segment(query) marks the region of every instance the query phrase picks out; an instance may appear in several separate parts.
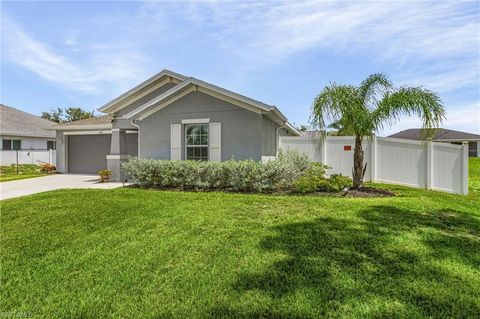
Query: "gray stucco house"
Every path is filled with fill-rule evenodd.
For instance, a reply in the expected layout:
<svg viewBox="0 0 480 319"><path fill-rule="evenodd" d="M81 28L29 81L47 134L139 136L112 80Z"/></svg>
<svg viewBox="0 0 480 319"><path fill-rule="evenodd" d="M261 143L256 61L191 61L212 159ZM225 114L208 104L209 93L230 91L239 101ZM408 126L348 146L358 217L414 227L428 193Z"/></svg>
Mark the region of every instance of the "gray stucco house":
<svg viewBox="0 0 480 319"><path fill-rule="evenodd" d="M130 156L153 159L166 159L179 160L190 159L216 161L250 159L261 161L276 156L279 135L300 135L283 114L275 107L191 77L187 77L167 70L164 70L101 107L99 111L107 115L66 123L55 126L57 143L57 170L66 173L96 173L101 169L107 168L113 171L112 179L117 180L123 179L120 167L122 162Z"/></svg>

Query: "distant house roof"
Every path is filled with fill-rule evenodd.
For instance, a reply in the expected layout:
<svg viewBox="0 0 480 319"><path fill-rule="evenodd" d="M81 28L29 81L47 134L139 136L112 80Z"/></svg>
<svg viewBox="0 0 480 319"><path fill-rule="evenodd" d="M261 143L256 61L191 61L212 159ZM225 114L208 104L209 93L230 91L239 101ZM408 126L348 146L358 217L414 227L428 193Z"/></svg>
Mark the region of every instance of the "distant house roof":
<svg viewBox="0 0 480 319"><path fill-rule="evenodd" d="M113 116L109 115L103 115L101 116L93 117L85 119L68 122L55 125L57 127L80 126L84 126L107 125L111 125L113 118Z"/></svg>
<svg viewBox="0 0 480 319"><path fill-rule="evenodd" d="M480 140L480 135L464 132L446 129L441 128L437 130L431 140L438 141L459 141ZM406 139L417 140L421 140L425 139L426 133L425 129L414 128L416 129L408 129L389 136L389 137Z"/></svg>
<svg viewBox="0 0 480 319"><path fill-rule="evenodd" d="M42 118L26 112L21 111L12 107L0 104L0 134L3 136L38 137L51 138L56 138L56 133L48 129L57 123Z"/></svg>

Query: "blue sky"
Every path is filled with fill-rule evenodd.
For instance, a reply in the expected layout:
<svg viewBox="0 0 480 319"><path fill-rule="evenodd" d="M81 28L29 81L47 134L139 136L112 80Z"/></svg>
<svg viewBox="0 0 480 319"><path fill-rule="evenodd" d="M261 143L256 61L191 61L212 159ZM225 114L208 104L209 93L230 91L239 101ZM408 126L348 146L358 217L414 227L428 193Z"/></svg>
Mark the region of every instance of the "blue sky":
<svg viewBox="0 0 480 319"><path fill-rule="evenodd" d="M447 109L447 119L443 127L480 133L480 2L442 2L389 1L379 2L270 1L123 2L1 2L1 103L37 114L57 106L79 106L94 110L164 68L195 77L276 106L295 124L307 124L313 99L324 86L331 82L356 84L371 73L386 72L397 85L421 85L439 93ZM418 119L406 118L382 133L386 134L421 124Z"/></svg>

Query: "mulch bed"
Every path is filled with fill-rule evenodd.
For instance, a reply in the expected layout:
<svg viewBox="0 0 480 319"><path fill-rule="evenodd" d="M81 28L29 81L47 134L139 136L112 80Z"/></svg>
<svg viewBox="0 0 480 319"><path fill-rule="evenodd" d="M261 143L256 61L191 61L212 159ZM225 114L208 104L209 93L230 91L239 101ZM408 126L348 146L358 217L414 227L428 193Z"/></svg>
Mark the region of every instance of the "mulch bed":
<svg viewBox="0 0 480 319"><path fill-rule="evenodd" d="M333 192L317 192L305 195L321 196L330 197L391 197L396 195L392 191L384 189L380 189L369 187L364 187L357 190L352 189L347 191ZM189 192L221 192L228 193L251 194L247 192L239 192L224 190L214 190L192 189L187 190L178 188L158 187L143 187L136 184L132 184L124 187L133 188L147 189L162 190L174 191ZM272 193L263 193L275 196L276 195L300 195L286 192L274 192ZM262 193L250 193L253 194L262 194Z"/></svg>
<svg viewBox="0 0 480 319"><path fill-rule="evenodd" d="M389 197L396 196L394 195L396 194L389 190L384 189L380 189L369 187L363 187L359 189L352 189L347 191L343 193L343 196L350 197Z"/></svg>

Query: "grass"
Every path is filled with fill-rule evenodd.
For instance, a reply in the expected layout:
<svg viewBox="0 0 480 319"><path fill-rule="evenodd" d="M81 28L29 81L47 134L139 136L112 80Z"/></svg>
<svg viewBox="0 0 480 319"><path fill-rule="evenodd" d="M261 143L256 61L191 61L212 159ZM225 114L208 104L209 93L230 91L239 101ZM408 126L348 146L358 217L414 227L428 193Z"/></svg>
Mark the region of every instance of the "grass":
<svg viewBox="0 0 480 319"><path fill-rule="evenodd" d="M17 175L16 165L12 164L11 166L0 166L0 182L10 181L15 180L31 178L35 177L44 176L45 174L39 171L38 165L30 164L20 164L18 169L18 173Z"/></svg>
<svg viewBox="0 0 480 319"><path fill-rule="evenodd" d="M2 314L26 314L33 317L122 318L199 318L222 317L245 318L307 318L330 317L339 318L392 317L415 318L477 317L480 312L480 191L478 184L480 166L477 159L471 169L472 194L463 196L384 185L398 194L394 198L344 198L305 196L280 196L160 191L123 188L112 190L61 190L2 202L1 280L0 307Z"/></svg>

